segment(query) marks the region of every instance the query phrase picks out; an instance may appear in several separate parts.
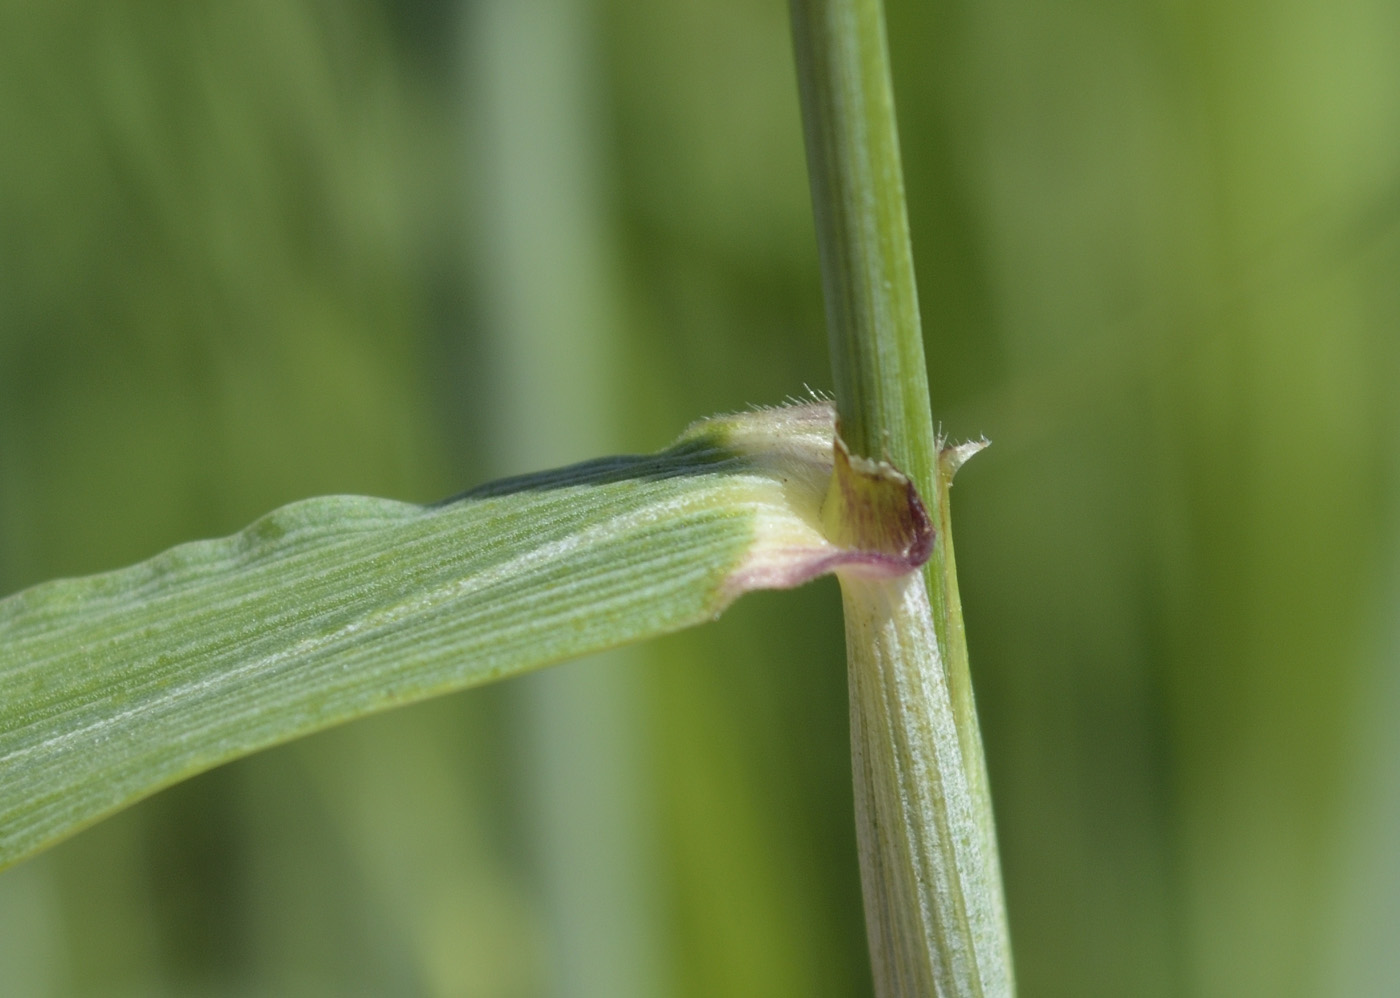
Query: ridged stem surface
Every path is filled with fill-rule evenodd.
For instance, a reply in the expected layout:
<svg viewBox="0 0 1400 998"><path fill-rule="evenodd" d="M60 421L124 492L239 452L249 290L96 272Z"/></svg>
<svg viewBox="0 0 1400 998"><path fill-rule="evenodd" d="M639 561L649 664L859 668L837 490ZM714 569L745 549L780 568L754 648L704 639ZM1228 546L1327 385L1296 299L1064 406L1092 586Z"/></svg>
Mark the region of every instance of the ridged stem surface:
<svg viewBox="0 0 1400 998"><path fill-rule="evenodd" d="M841 572L846 613L858 832L867 920L877 992L880 996L1011 995L1013 989L1009 942L986 770L972 693L950 534L947 486L970 449L940 451L933 428L902 177L882 6L878 0L791 0L790 8L841 434L854 454L890 462L909 476L922 496L936 531L930 557L919 579L872 581Z"/></svg>

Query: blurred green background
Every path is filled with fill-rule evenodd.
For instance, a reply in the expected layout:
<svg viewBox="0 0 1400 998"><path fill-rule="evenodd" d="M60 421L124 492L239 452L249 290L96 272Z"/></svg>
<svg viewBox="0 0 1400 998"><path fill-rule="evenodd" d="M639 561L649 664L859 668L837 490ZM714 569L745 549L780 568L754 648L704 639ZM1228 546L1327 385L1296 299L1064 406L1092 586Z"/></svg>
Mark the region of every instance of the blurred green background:
<svg viewBox="0 0 1400 998"><path fill-rule="evenodd" d="M1392 0L1132 3L889 0L888 19L935 409L951 435L994 440L955 490L958 562L998 818L1021 993L1030 996L1355 996L1400 994L1400 110L1400 7ZM499 474L666 443L692 418L830 386L785 7L779 0L193 0L185 3L0 0L0 591L130 563L185 539L229 533L284 501L339 491L430 501ZM0 993L7 995L853 996L869 993L852 823L839 595L829 579L794 593L754 595L701 631L391 713L265 753L176 787L0 877Z"/></svg>

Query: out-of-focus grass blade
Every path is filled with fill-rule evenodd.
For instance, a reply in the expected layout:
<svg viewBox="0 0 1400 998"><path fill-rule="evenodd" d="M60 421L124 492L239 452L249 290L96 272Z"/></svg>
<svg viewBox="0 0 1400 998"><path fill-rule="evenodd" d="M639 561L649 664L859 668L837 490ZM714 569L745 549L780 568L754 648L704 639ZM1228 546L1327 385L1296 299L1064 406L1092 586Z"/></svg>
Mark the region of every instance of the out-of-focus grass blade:
<svg viewBox="0 0 1400 998"><path fill-rule="evenodd" d="M185 544L133 567L93 577L49 582L0 600L0 867L5 867L145 795L219 763L357 716L705 621L747 589L792 586L840 566L883 572L906 570L899 538L872 552L831 544L821 532L821 506L831 474L834 419L830 406L819 403L702 421L656 456L611 458L492 484L433 507L350 495L311 499L280 508L233 537Z"/></svg>

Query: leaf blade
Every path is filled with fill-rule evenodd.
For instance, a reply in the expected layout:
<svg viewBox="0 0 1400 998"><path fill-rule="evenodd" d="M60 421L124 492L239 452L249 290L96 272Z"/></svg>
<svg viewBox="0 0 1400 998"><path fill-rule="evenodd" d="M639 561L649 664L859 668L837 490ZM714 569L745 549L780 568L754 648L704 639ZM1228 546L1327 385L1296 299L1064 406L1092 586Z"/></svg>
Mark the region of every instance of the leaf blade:
<svg viewBox="0 0 1400 998"><path fill-rule="evenodd" d="M704 420L658 456L605 460L487 486L433 507L346 495L307 500L274 511L233 537L182 545L139 565L98 576L50 582L0 600L0 869L159 789L229 759L368 713L710 620L747 588L790 586L864 556L832 545L820 532L820 505L830 475L834 416L820 404Z"/></svg>

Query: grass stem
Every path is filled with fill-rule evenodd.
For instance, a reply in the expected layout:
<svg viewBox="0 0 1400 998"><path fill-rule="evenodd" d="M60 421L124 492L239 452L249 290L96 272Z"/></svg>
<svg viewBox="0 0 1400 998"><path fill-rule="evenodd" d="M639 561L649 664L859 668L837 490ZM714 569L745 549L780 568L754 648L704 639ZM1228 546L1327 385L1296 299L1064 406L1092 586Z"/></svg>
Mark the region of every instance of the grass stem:
<svg viewBox="0 0 1400 998"><path fill-rule="evenodd" d="M841 434L853 452L895 464L914 481L938 533L923 574L902 582L842 579L846 613L857 815L867 922L878 994L882 996L1013 994L1009 941L986 771L971 687L950 533L947 487L969 448L941 450L933 429L881 0L791 0L790 8Z"/></svg>

